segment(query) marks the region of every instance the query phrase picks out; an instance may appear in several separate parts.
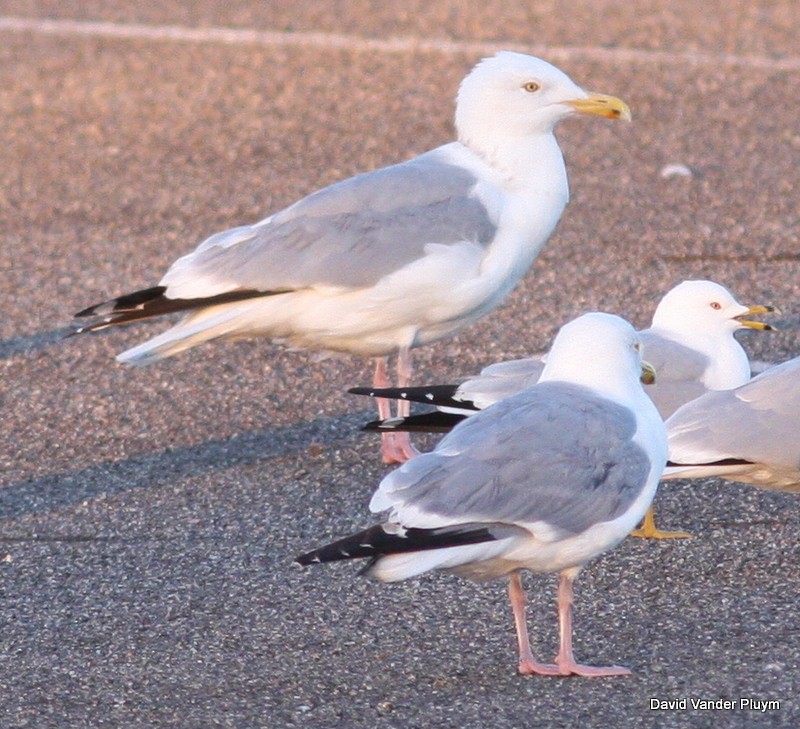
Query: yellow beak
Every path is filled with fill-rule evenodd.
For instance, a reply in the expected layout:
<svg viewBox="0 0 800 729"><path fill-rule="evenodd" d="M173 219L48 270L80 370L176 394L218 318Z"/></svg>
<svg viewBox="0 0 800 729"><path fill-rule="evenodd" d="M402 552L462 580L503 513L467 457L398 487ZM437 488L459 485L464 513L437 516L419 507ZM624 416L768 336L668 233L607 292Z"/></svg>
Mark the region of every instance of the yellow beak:
<svg viewBox="0 0 800 729"><path fill-rule="evenodd" d="M743 326L757 330L766 331L775 331L778 327L762 322L743 319L740 317L751 315L757 315L773 313L780 314L780 310L776 307L768 305L756 305L750 307L741 315L734 318Z"/></svg>
<svg viewBox="0 0 800 729"><path fill-rule="evenodd" d="M654 367L646 361L642 361L641 366L641 371L640 380L643 384L648 385L654 384L656 380L656 371Z"/></svg>
<svg viewBox="0 0 800 729"><path fill-rule="evenodd" d="M573 108L579 113L599 116L614 119L621 119L629 122L632 118L630 110L627 104L619 98L607 95L595 93L589 93L588 97L584 99L577 99L564 102L563 103Z"/></svg>

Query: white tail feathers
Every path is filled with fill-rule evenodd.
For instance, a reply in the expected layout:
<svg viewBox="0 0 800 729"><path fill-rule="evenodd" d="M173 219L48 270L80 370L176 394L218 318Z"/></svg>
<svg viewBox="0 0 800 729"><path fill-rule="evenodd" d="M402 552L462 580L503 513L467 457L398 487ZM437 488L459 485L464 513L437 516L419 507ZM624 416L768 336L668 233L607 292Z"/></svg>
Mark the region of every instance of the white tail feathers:
<svg viewBox="0 0 800 729"><path fill-rule="evenodd" d="M508 549L509 539L502 539L474 544L388 555L381 557L369 569L367 574L371 577L387 582L393 582L417 576L431 570L440 569L450 569L474 562L493 559L500 556Z"/></svg>
<svg viewBox="0 0 800 729"><path fill-rule="evenodd" d="M201 310L188 316L182 321L158 336L117 355L116 360L121 363L132 366L145 366L175 355L206 342L231 335L237 328L241 307L232 304L224 307L215 307L213 311Z"/></svg>

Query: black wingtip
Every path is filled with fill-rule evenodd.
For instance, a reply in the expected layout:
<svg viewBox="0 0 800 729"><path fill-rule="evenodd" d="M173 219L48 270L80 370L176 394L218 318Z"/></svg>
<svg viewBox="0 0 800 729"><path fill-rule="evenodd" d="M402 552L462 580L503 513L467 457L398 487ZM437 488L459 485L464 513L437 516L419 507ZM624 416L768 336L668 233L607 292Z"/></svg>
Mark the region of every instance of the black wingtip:
<svg viewBox="0 0 800 729"><path fill-rule="evenodd" d="M370 421L360 429L367 432L412 432L445 433L453 429L456 425L467 417L467 415L437 411L429 413Z"/></svg>
<svg viewBox="0 0 800 729"><path fill-rule="evenodd" d="M348 394L353 394L372 397L377 397L378 395L376 394L377 390L373 388L361 387L352 387L347 390Z"/></svg>
<svg viewBox="0 0 800 729"><path fill-rule="evenodd" d="M386 533L381 525L376 525L365 530L348 536L331 543L297 556L294 561L301 566L368 557L375 557L377 550L375 544L381 543Z"/></svg>
<svg viewBox="0 0 800 729"><path fill-rule="evenodd" d="M74 321L71 336L97 331L114 326L156 316L163 313L164 303L169 301L164 296L167 287L161 286L157 286L139 290L87 307L74 314L74 319L87 321Z"/></svg>
<svg viewBox="0 0 800 729"><path fill-rule="evenodd" d="M667 461L665 468L674 467L703 467L728 466L751 465L756 465L753 461L735 458L727 458L715 461L700 463L678 463L671 461Z"/></svg>
<svg viewBox="0 0 800 729"><path fill-rule="evenodd" d="M74 318L85 318L93 316L110 316L124 312L130 312L143 309L148 304L160 299L166 291L166 286L155 286L119 296L115 298L86 308L74 314Z"/></svg>
<svg viewBox="0 0 800 729"><path fill-rule="evenodd" d="M438 385L411 387L395 387L381 388L355 387L348 390L350 394L362 395L371 397L415 402L438 406L445 406L464 409L477 409L472 403L453 399L459 386L449 384L447 385Z"/></svg>
<svg viewBox="0 0 800 729"><path fill-rule="evenodd" d="M386 555L462 546L494 540L498 538L487 525L478 523L469 523L433 529L410 528L406 529L394 524L377 525L324 546L295 557L294 561L301 566L353 559L369 558L371 561L361 573L367 572L374 561Z"/></svg>
<svg viewBox="0 0 800 729"><path fill-rule="evenodd" d="M161 285L130 293L87 308L74 315L76 319L94 317L85 324L77 323L75 334L84 333L173 313L190 311L206 307L232 303L249 299L271 296L288 293L288 289L261 291L250 289L238 289L211 296L185 299L177 298L173 299L166 296L166 288Z"/></svg>

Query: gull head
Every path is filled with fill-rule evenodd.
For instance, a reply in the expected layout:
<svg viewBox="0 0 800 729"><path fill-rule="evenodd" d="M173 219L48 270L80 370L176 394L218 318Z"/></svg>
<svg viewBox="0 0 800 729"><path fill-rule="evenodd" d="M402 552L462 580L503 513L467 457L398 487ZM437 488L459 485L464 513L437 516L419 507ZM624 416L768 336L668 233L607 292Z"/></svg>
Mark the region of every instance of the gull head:
<svg viewBox="0 0 800 729"><path fill-rule="evenodd" d="M739 303L725 287L711 281L703 280L691 280L683 282L672 289L663 297L655 311L653 319L653 328L673 333L675 340L679 342L705 338L717 340L726 338L731 339L734 332L740 329L774 330L771 325L762 322L749 320L748 316L778 312L775 307L763 305L746 306Z"/></svg>
<svg viewBox="0 0 800 729"><path fill-rule="evenodd" d="M645 379L652 382L653 368L642 361L640 338L635 329L625 320L615 315L597 312L582 315L566 324L560 329L547 356L546 363L540 381L557 380L585 386L610 399L626 402L644 395L639 382Z"/></svg>
<svg viewBox="0 0 800 729"><path fill-rule="evenodd" d="M479 62L461 83L456 104L456 125L461 141L467 143L476 138L498 136L522 137L539 134L550 134L558 121L573 114L586 114L615 119L630 119L629 107L618 98L584 91L563 72L544 60L520 53L504 51Z"/></svg>

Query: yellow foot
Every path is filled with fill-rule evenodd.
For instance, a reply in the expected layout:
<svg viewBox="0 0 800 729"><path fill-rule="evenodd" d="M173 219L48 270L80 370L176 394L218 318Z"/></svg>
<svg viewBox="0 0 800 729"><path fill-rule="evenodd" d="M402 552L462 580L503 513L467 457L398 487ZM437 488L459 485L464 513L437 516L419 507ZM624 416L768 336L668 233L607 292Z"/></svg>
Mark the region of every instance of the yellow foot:
<svg viewBox="0 0 800 729"><path fill-rule="evenodd" d="M665 531L657 528L649 529L642 527L635 529L630 533L630 536L634 537L650 539L666 539L687 538L691 538L693 534L682 531Z"/></svg>
<svg viewBox="0 0 800 729"><path fill-rule="evenodd" d="M654 512L652 507L648 509L641 526L630 533L630 536L649 539L665 539L688 538L692 536L690 533L682 531L663 531L657 528L654 518Z"/></svg>

